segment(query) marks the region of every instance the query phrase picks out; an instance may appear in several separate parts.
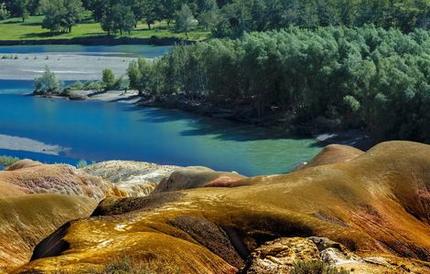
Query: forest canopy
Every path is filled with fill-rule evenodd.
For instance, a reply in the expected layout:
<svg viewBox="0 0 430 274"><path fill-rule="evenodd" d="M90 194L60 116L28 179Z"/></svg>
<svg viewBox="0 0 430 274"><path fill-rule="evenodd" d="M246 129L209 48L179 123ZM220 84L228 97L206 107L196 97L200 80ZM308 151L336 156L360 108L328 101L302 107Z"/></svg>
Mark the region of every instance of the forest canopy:
<svg viewBox="0 0 430 274"><path fill-rule="evenodd" d="M405 32L410 32L417 28L430 28L430 0L82 0L57 0L53 1L31 0L0 0L0 20L7 16L20 17L24 20L30 15L42 14L51 18L46 22L55 21L57 25L66 20L65 28L68 29L79 20L80 8L82 6L91 13L94 20L100 23L103 28L108 34L130 32L141 21L146 23L150 29L155 22L166 21L169 27L172 22L178 25L174 28L178 31L188 32L192 26L197 26L211 32L214 37L238 37L245 32L276 30L291 26L314 28L321 26L341 26L356 27L371 24L388 29L392 27L397 28ZM56 12L55 5L59 11L67 8L78 12ZM53 22L48 28L58 30ZM184 26L181 22L188 22Z"/></svg>
<svg viewBox="0 0 430 274"><path fill-rule="evenodd" d="M311 30L293 27L278 31L245 34L242 38L234 40L226 39L217 39L189 46L177 46L171 53L153 62L139 62L130 65L129 73L134 77L132 83L138 87L140 91L145 91L159 98L176 94L181 94L191 98L199 98L223 108L229 106L233 109L241 105L251 106L250 113L258 118L275 113L285 115L288 124L315 124L319 121L330 121L332 126L340 129L361 127L366 129L369 134L377 139L395 138L430 141L430 33L423 30L415 30L407 35L396 29L385 30L371 25L360 28L334 27L322 27ZM137 75L142 75L140 83ZM140 67L143 73L137 73Z"/></svg>

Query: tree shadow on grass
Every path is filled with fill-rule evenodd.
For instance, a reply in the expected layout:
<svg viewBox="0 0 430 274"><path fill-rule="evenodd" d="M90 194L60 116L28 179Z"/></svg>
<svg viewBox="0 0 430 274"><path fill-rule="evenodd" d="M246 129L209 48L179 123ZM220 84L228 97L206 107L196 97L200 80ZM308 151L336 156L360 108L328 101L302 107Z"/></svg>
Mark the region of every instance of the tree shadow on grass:
<svg viewBox="0 0 430 274"><path fill-rule="evenodd" d="M41 28L41 23L39 22L24 22L20 25L27 26L40 26Z"/></svg>
<svg viewBox="0 0 430 274"><path fill-rule="evenodd" d="M34 33L28 33L23 35L24 38L53 38L62 34L64 34L65 33L57 32L52 32L46 31L48 32Z"/></svg>
<svg viewBox="0 0 430 274"><path fill-rule="evenodd" d="M0 22L0 24L8 25L11 24L17 24L22 23L22 20L9 20L11 21L6 21Z"/></svg>

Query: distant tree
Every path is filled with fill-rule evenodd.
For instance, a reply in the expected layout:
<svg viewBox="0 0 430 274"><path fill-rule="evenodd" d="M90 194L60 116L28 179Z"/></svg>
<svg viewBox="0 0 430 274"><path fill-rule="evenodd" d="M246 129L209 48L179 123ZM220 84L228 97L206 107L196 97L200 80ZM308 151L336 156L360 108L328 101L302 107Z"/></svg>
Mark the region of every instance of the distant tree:
<svg viewBox="0 0 430 274"><path fill-rule="evenodd" d="M10 0L10 5L9 10L12 14L12 15L17 17L21 17L23 22L27 19L29 15L28 6L29 3L28 0L12 0L11 2Z"/></svg>
<svg viewBox="0 0 430 274"><path fill-rule="evenodd" d="M172 20L174 19L176 11L179 9L180 5L180 1L176 0L161 0L159 1L160 9L160 19L165 19L167 22L168 26L170 26Z"/></svg>
<svg viewBox="0 0 430 274"><path fill-rule="evenodd" d="M138 90L139 94L143 94L144 91L148 91L149 85L150 87L151 75L152 67L150 63L144 59L140 59L136 62L131 62L127 71L130 84L130 88Z"/></svg>
<svg viewBox="0 0 430 274"><path fill-rule="evenodd" d="M42 27L48 29L52 32L71 32L73 26L77 24L81 19L83 11L82 2L79 0L42 0L41 4L41 8L42 12L45 16L42 23Z"/></svg>
<svg viewBox="0 0 430 274"><path fill-rule="evenodd" d="M104 11L101 19L101 23L102 29L110 35L113 33L120 33L121 36L125 32L130 33L136 25L136 19L134 14L130 6L119 4L115 4L115 5L107 7Z"/></svg>
<svg viewBox="0 0 430 274"><path fill-rule="evenodd" d="M109 5L110 1L106 0L83 0L83 7L86 9L91 11L94 19L99 22L101 21L105 8Z"/></svg>
<svg viewBox="0 0 430 274"><path fill-rule="evenodd" d="M177 12L176 17L176 23L175 27L177 32L184 32L188 39L188 35L189 31L193 29L198 23L198 22L195 18L191 10L187 4L184 4L181 9Z"/></svg>
<svg viewBox="0 0 430 274"><path fill-rule="evenodd" d="M102 73L102 81L105 88L105 90L110 90L114 87L116 82L114 73L113 72L111 69L104 69Z"/></svg>
<svg viewBox="0 0 430 274"><path fill-rule="evenodd" d="M144 0L141 2L142 14L142 18L147 24L149 29L151 29L151 25L155 23L156 20L160 20L163 17L162 12L161 5L158 1L150 0Z"/></svg>
<svg viewBox="0 0 430 274"><path fill-rule="evenodd" d="M30 15L37 15L40 11L40 4L41 0L27 0L29 1L27 7L27 9Z"/></svg>
<svg viewBox="0 0 430 274"><path fill-rule="evenodd" d="M35 88L34 93L39 95L56 93L60 91L60 83L53 72L50 71L48 67L45 67L45 71L41 77L35 79Z"/></svg>
<svg viewBox="0 0 430 274"><path fill-rule="evenodd" d="M198 17L199 24L203 26L205 29L210 30L214 29L215 26L219 23L221 19L220 15L220 11L217 4L215 0L208 0L204 1L205 5L202 7Z"/></svg>
<svg viewBox="0 0 430 274"><path fill-rule="evenodd" d="M0 3L0 20L4 20L8 18L9 18L10 14L10 13L5 4L6 3Z"/></svg>

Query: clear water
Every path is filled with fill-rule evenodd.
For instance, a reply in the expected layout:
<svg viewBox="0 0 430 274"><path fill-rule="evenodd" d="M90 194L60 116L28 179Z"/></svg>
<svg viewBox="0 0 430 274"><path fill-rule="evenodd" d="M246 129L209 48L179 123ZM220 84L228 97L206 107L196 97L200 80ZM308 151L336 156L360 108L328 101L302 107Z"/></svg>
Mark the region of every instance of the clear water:
<svg viewBox="0 0 430 274"><path fill-rule="evenodd" d="M33 81L0 80L0 134L30 138L44 143L69 148L58 156L22 151L0 150L0 155L5 155L29 158L51 163L62 162L74 164L82 158L88 161L117 160L139 160L165 164L208 166L217 170L236 171L246 175L255 175L287 172L299 163L312 157L320 150L311 139L278 139L267 129L220 120L205 118L177 111L138 107L127 104L85 101L68 101L61 99L48 99L23 95L32 91Z"/></svg>
<svg viewBox="0 0 430 274"><path fill-rule="evenodd" d="M115 55L144 56L148 58L152 58L160 56L168 52L173 46L163 46L141 45L132 45L96 46L74 45L21 45L19 46L0 46L0 54L27 54L48 53L52 54L59 53L57 54L71 53L85 55L101 55L106 56Z"/></svg>

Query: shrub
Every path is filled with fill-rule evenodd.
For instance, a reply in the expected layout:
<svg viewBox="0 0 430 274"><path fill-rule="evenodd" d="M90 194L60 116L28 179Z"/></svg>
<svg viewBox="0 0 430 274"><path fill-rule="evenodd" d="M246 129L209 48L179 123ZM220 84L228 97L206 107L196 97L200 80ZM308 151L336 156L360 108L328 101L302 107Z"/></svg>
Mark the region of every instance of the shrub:
<svg viewBox="0 0 430 274"><path fill-rule="evenodd" d="M8 11L5 3L0 3L0 20L4 20L9 18L10 16L10 15L9 11Z"/></svg>
<svg viewBox="0 0 430 274"><path fill-rule="evenodd" d="M77 164L76 165L76 166L78 169L83 168L87 166L88 166L88 162L84 160L79 160Z"/></svg>
<svg viewBox="0 0 430 274"><path fill-rule="evenodd" d="M110 90L114 88L116 82L114 73L113 72L111 69L104 69L102 73L102 80L104 87L105 91Z"/></svg>
<svg viewBox="0 0 430 274"><path fill-rule="evenodd" d="M46 94L59 93L61 85L56 76L53 72L50 71L48 67L47 68L46 66L45 71L41 77L35 79L35 87L34 94L39 94L41 95Z"/></svg>
<svg viewBox="0 0 430 274"><path fill-rule="evenodd" d="M6 167L11 165L20 160L20 159L16 157L6 156L0 156L0 165L2 165Z"/></svg>

